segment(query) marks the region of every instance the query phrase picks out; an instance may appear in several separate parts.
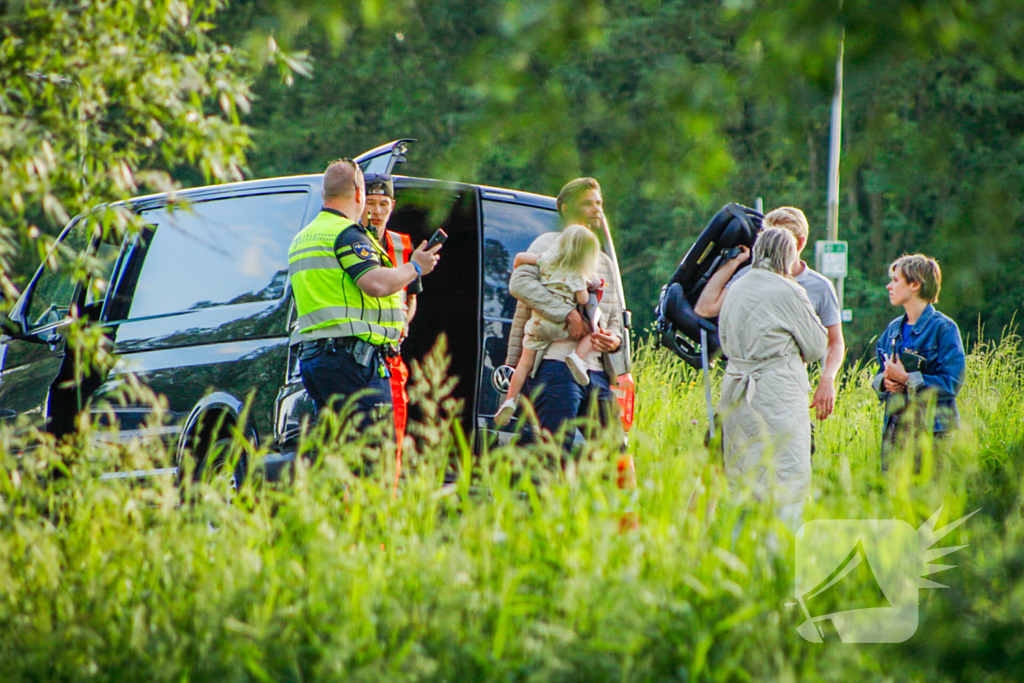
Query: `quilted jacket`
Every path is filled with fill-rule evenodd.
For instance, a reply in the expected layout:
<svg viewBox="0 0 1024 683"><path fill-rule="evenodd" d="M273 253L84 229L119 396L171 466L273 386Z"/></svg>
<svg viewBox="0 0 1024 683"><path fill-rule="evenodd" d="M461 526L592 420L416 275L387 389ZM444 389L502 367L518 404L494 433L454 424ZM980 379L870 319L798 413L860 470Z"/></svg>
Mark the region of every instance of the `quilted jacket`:
<svg viewBox="0 0 1024 683"><path fill-rule="evenodd" d="M542 317L561 323L574 307L557 295L550 292L540 283L540 271L536 266L524 265L516 269L511 276L509 286L510 293L518 300L509 340L506 364L514 367L518 362L522 352L524 328L531 315L531 309L536 310ZM602 252L597 275L605 281L605 289L601 304L603 328L622 337L622 310L621 297L615 284L614 265L610 257ZM601 353L601 363L611 382L615 384L617 376L626 370L621 353ZM551 246L558 233L547 233L537 238L529 248L530 253L541 254ZM536 369L544 357L544 352L538 352L534 367Z"/></svg>

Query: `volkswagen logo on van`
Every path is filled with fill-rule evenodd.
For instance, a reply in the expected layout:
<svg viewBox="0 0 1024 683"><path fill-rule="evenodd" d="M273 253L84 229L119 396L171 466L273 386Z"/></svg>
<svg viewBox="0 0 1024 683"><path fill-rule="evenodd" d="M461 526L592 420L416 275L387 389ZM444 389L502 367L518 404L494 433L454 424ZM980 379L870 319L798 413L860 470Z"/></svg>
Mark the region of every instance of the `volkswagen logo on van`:
<svg viewBox="0 0 1024 683"><path fill-rule="evenodd" d="M500 394L504 395L508 392L514 371L513 367L506 365L502 365L493 370L491 380L493 388Z"/></svg>

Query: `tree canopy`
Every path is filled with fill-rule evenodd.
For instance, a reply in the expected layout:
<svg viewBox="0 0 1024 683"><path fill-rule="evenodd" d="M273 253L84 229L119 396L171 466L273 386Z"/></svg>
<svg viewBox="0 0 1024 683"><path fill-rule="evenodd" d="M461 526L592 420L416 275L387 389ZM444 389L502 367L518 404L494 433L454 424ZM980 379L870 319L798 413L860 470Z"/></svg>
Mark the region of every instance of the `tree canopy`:
<svg viewBox="0 0 1024 683"><path fill-rule="evenodd" d="M24 259L45 254L55 232L75 214L102 203L129 198L147 189L166 190L175 188L173 176L200 178L209 183L242 179L250 130L240 119L250 110L252 65L246 53L210 39L213 15L226 6L219 0L71 2L29 2L0 4L0 77L5 85L0 97L0 185L0 238L4 243L3 282L6 295L15 296L17 275L24 276Z"/></svg>

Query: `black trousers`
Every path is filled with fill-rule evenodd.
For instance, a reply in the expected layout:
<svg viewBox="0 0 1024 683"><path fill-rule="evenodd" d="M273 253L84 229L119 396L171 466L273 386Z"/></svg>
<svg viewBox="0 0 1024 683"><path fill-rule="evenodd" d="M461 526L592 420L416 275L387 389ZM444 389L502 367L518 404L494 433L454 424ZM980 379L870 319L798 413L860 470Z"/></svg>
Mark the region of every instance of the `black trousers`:
<svg viewBox="0 0 1024 683"><path fill-rule="evenodd" d="M300 371L303 385L316 406L318 414L328 407L339 411L350 397L355 397L355 410L363 415L360 426L364 426L372 420L382 419L391 410L391 396L389 383L382 370L382 359L377 353L367 366L359 365L348 349L317 349L307 355L300 356Z"/></svg>

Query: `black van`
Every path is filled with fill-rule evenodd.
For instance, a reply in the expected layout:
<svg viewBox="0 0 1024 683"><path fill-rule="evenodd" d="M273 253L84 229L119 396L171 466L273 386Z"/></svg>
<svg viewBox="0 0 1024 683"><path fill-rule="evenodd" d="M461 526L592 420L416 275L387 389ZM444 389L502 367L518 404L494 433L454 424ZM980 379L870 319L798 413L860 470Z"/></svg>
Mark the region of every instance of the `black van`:
<svg viewBox="0 0 1024 683"><path fill-rule="evenodd" d="M130 373L166 399L169 418L161 429L146 428L152 406L115 406L119 440L161 438L174 446L177 460L163 469L129 474L174 474L178 463L240 427L255 446L267 446L266 475L272 479L293 456L302 419L314 410L299 379L297 358L288 342L293 313L287 275L287 251L292 238L321 208L321 174L243 182L181 191L175 196L188 202L176 211L167 194L140 197L127 203L146 226L122 241L94 237L87 214L73 219L10 313L0 343L0 418L8 421L25 414L38 426L58 435L72 431L76 414L113 392ZM467 407L462 419L466 432L507 441L511 433L498 431L492 420L509 377L504 362L515 301L507 291L512 259L539 235L559 228L554 198L524 192L395 175L396 208L388 229L409 234L416 245L441 226L449 234L440 264L426 280L415 321L401 351L407 360L424 356L442 332L448 336L452 372L461 379L454 391ZM74 384L74 362L61 333L73 310L104 327L118 362L107 376ZM379 147L355 159L366 172L389 173L402 161L408 139ZM102 282L75 284L66 255L87 252L102 264ZM629 373L628 338L615 359L617 372ZM252 402L245 425L237 424L250 397ZM619 398L631 411L632 394Z"/></svg>

